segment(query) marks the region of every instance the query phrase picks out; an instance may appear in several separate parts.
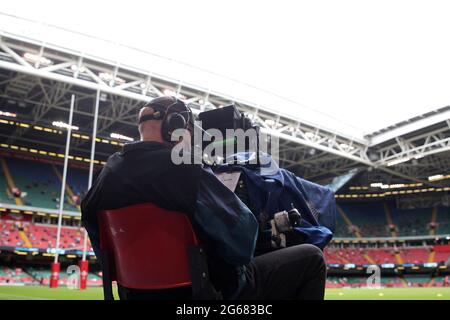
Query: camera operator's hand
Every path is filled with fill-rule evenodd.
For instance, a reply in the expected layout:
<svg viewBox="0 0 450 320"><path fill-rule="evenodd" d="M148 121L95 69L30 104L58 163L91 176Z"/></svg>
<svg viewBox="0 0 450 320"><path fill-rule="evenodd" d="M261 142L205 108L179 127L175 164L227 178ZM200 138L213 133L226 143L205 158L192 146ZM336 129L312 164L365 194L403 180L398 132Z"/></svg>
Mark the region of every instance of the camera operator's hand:
<svg viewBox="0 0 450 320"><path fill-rule="evenodd" d="M270 221L271 225L271 244L272 248L282 248L286 247L286 238L285 234L280 232L277 226L275 219L274 219Z"/></svg>
<svg viewBox="0 0 450 320"><path fill-rule="evenodd" d="M271 234L271 246L274 248L283 248L287 246L287 235L293 234L294 228L299 226L301 222L301 216L297 209L296 210L293 206L292 209L288 211L282 211L275 214L273 219L270 220Z"/></svg>

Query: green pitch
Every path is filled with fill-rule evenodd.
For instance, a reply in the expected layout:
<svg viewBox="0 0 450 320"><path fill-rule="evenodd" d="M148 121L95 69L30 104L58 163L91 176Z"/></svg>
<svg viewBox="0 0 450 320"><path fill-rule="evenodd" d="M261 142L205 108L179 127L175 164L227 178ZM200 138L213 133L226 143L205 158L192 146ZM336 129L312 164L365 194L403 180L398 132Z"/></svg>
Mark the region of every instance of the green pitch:
<svg viewBox="0 0 450 320"><path fill-rule="evenodd" d="M404 300L450 300L450 288L388 288L384 289L326 289L326 300L393 300L397 299ZM95 300L99 300L103 299L102 288L89 288L86 290L71 290L64 287L56 289L52 289L42 286L24 286L20 287L6 286L0 286L0 300L26 300L30 299L37 300Z"/></svg>
<svg viewBox="0 0 450 320"><path fill-rule="evenodd" d="M103 299L103 295L102 288L98 287L94 287L83 290L72 290L65 287L61 287L56 289L51 289L46 286L0 286L0 300L99 300Z"/></svg>
<svg viewBox="0 0 450 320"><path fill-rule="evenodd" d="M325 298L328 300L450 300L450 287L442 288L394 288L372 289L365 288L357 289L359 288L345 289L327 289Z"/></svg>

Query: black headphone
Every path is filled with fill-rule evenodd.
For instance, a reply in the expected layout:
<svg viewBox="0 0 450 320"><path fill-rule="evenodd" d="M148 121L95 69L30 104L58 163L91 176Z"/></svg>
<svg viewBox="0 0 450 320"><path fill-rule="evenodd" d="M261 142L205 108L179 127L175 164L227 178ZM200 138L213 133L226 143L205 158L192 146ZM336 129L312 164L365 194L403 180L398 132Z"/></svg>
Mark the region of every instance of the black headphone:
<svg viewBox="0 0 450 320"><path fill-rule="evenodd" d="M145 115L139 118L139 124L149 120L162 120L161 134L164 140L171 143L171 133L177 129L187 129L189 123L193 123L193 115L191 110L184 102L180 100L173 96L174 102L167 107L161 105L152 101L144 107L151 107L155 110L153 114ZM173 109L180 109L175 111L170 111Z"/></svg>

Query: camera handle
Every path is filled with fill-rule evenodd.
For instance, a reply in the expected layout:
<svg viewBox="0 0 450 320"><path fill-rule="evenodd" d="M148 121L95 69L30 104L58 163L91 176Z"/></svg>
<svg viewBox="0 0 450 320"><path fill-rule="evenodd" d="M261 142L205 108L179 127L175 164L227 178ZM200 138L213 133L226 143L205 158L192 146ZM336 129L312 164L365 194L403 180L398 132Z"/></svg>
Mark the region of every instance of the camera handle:
<svg viewBox="0 0 450 320"><path fill-rule="evenodd" d="M271 241L272 247L277 248L282 248L286 247L286 235L285 233L293 231L295 227L298 227L301 223L301 215L297 209L291 204L292 208L288 211L282 211L275 214L273 219L270 220L271 232Z"/></svg>

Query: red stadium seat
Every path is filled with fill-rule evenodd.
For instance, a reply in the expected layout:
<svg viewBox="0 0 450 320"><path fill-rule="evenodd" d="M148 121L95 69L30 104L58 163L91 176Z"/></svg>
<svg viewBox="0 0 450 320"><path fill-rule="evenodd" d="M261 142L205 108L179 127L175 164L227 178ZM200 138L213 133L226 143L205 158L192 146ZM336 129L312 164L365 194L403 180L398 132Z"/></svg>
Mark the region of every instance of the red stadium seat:
<svg viewBox="0 0 450 320"><path fill-rule="evenodd" d="M208 275L203 257L204 256L190 222L186 215L178 212L170 211L158 207L152 204L140 204L118 209L101 211L99 215L100 227L100 238L103 264L110 266L103 269L105 299L112 299L110 284L115 279L120 286L132 289L167 289L192 285L193 295L205 297L206 291L199 292L199 287L204 288ZM200 271L200 275L194 274L193 270Z"/></svg>

